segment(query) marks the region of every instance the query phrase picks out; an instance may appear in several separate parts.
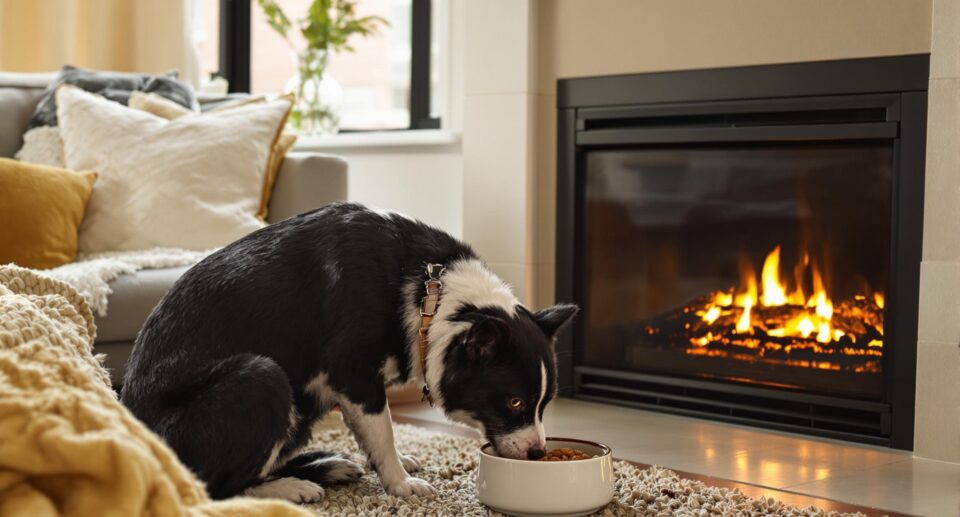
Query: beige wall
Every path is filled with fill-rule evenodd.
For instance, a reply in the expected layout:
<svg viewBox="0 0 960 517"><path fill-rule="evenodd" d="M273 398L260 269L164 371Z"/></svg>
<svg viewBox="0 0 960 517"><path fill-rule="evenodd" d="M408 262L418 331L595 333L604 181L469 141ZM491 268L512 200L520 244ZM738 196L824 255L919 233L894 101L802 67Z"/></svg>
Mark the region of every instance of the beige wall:
<svg viewBox="0 0 960 517"><path fill-rule="evenodd" d="M107 65L124 70L131 69L134 60L133 47L129 44L131 37L132 3L125 1L101 0L90 0L82 5L66 0L42 0L34 1L0 0L0 69L21 72L41 72L59 69L60 65L70 62L92 67Z"/></svg>
<svg viewBox="0 0 960 517"><path fill-rule="evenodd" d="M533 242L535 157L536 149L534 142L536 118L534 85L536 0L464 0L463 188L463 213L464 237L493 270L512 286L522 302L529 305L532 301L534 264Z"/></svg>
<svg viewBox="0 0 960 517"><path fill-rule="evenodd" d="M918 456L960 463L960 346L960 0L934 0L926 166L925 185L923 252L921 267L915 451Z"/></svg>
<svg viewBox="0 0 960 517"><path fill-rule="evenodd" d="M536 73L537 97L536 143L537 147L534 248L534 304L540 306L553 302L554 227L555 217L555 95L557 78L806 61L930 52L930 0L736 0L717 1L689 0L541 0L537 5Z"/></svg>
<svg viewBox="0 0 960 517"><path fill-rule="evenodd" d="M173 69L179 70L183 79L194 80L196 62L187 29L188 14L182 1L129 0L0 0L0 71L41 72L57 70L64 64L109 70L160 73Z"/></svg>
<svg viewBox="0 0 960 517"><path fill-rule="evenodd" d="M348 184L348 200L365 204L372 207L388 209L403 213L443 230L459 238L463 236L463 160L459 143L440 146L413 146L377 148L365 147L326 149L322 151L341 156L349 162Z"/></svg>
<svg viewBox="0 0 960 517"><path fill-rule="evenodd" d="M538 84L540 93L554 93L556 78L642 72L905 54L929 52L930 46L930 23L931 5L929 0L733 0L718 1L685 0L542 0L539 4Z"/></svg>

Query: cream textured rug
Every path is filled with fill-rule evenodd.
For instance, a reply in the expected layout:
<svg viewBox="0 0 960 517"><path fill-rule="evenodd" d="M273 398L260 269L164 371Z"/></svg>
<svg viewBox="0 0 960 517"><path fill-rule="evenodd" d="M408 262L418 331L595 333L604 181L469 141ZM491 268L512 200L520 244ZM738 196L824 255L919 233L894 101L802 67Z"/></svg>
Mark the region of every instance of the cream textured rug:
<svg viewBox="0 0 960 517"><path fill-rule="evenodd" d="M101 317L107 315L108 296L113 292L108 283L122 275L133 274L143 269L156 269L192 265L210 254L214 250L198 251L170 248L154 248L149 250L81 254L74 262L58 267L46 270L33 270L37 273L66 282L79 291L89 305L92 311Z"/></svg>
<svg viewBox="0 0 960 517"><path fill-rule="evenodd" d="M430 482L440 493L437 499L412 497L406 499L385 495L375 475L369 472L358 483L339 488L326 488L324 501L306 506L320 515L369 516L387 515L410 516L473 516L502 515L486 509L476 498L475 480L479 442L467 438L449 435L403 424L394 424L397 445L402 453L412 454L422 461L423 470L416 475ZM735 490L708 486L700 482L680 478L672 471L658 467L641 469L624 462L614 462L617 478L615 500L595 515L608 516L780 516L835 516L844 515L815 508L790 507L772 499L763 500L750 498ZM351 453L356 460L362 458L353 439L336 414L332 415L318 426L312 446L320 449Z"/></svg>

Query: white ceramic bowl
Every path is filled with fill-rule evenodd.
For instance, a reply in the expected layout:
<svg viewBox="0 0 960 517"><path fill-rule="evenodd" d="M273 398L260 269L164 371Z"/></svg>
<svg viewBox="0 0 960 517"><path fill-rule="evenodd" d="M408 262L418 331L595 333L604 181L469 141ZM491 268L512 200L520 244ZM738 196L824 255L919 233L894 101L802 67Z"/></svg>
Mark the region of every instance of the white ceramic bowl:
<svg viewBox="0 0 960 517"><path fill-rule="evenodd" d="M583 460L546 462L510 459L497 456L489 443L481 448L477 482L478 497L482 503L502 513L519 516L577 516L592 513L610 502L614 494L614 478L611 449L603 444L581 440L561 438L546 438L546 451L561 448L573 448L595 457Z"/></svg>

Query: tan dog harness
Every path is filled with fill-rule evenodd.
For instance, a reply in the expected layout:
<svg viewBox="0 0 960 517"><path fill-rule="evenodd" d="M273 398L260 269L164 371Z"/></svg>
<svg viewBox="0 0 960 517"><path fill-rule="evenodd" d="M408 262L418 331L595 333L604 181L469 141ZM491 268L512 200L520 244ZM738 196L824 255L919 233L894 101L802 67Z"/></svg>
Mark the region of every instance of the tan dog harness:
<svg viewBox="0 0 960 517"><path fill-rule="evenodd" d="M422 300L420 309L421 323L419 334L419 347L421 371L424 378L424 383L422 388L423 400L428 401L431 406L434 404L426 378L426 362L428 343L428 333L431 322L437 311L442 290L441 276L445 271L445 267L441 264L435 264L427 263L426 268L427 279L425 283L425 294Z"/></svg>

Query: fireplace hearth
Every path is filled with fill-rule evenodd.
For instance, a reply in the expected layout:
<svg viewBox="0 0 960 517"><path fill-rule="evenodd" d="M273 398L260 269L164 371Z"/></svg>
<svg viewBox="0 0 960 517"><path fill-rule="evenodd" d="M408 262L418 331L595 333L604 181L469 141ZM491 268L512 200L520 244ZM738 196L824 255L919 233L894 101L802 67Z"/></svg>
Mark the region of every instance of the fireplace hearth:
<svg viewBox="0 0 960 517"><path fill-rule="evenodd" d="M558 345L562 391L569 396L908 449L912 448L917 315L926 111L927 55L560 80L558 84L558 177L557 298L580 303L583 315Z"/></svg>

